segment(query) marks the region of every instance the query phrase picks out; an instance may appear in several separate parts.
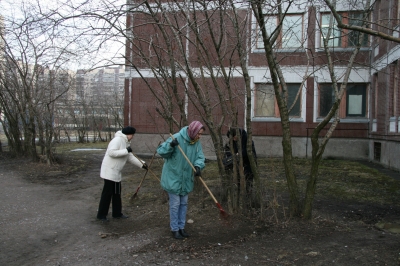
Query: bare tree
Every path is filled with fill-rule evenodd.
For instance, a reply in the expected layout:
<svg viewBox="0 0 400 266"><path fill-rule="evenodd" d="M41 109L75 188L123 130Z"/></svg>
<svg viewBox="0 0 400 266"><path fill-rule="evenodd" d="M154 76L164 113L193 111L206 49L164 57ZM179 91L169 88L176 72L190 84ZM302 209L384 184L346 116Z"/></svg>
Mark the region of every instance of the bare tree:
<svg viewBox="0 0 400 266"><path fill-rule="evenodd" d="M223 131L230 127L246 127L248 134L247 151L258 188L256 201L262 206L261 184L256 164L251 152L252 126L252 96L255 92L252 87L247 63L253 43L252 15L256 19L257 29L260 33L273 89L270 94L276 98L283 132L282 148L290 198L290 210L292 215L310 218L320 162L326 146L339 121L338 109L346 88L353 67L365 63L357 59L364 36L360 34L350 52L346 52L347 60L343 61L338 52L331 51L330 42L336 32L332 31L335 19L338 28L354 30L387 38L384 34L373 32L368 29L368 17L371 10L369 1L363 5L361 23L355 24L342 23L335 8L335 1L322 0L316 1L299 0L255 1L246 2L229 0L225 1L128 1L126 5L111 0L101 2L65 3L62 9L58 7L44 11L34 6L28 10L37 10L34 15L25 10L25 20L11 25L17 25L8 34L15 34L15 44L6 38L6 50L13 67L1 73L19 73L12 79L4 77L2 85L8 93L1 95L3 111L7 119L2 122L5 127L12 147L19 153L25 153L26 143L30 143L29 154L35 155L35 138L37 134L45 136L54 115L54 102L66 91L54 90L54 82L47 83L51 96L41 93L44 89L37 86L44 68L53 73L62 70L65 63L81 53L70 50L70 45L79 41L84 42L80 47L87 52L106 46L109 40L126 41L128 47L124 63L116 62L112 59L99 62L90 61L96 67L108 65L126 64L131 75L148 88L154 98L154 110L147 110L149 121L164 121L165 129L171 132L187 124L190 119L202 119L208 127L215 153L217 157L222 187L222 196L227 199L231 212L240 211L247 202L244 191L245 181L243 171L236 171L233 177L226 174L222 163L223 151ZM314 60L323 62L316 67L328 69L332 83L335 99L326 116L318 123L312 134L312 165L304 200L301 197L293 167L290 122L290 115L300 94L300 89L293 101L289 101L289 89L282 70L287 55L276 53L277 46L282 48L285 39L298 38L297 34L285 22L291 7L305 8L315 15L323 3L331 12L328 30L324 29L318 17L314 17L316 30L320 32L324 54L317 56L305 46L306 40L300 40L302 45L293 54L304 56L307 66ZM100 130L105 122L108 128L123 124L119 119L120 109L111 107L97 110L89 99L81 98L79 104L65 105L65 110L69 110L70 124L77 125L78 141L86 141L90 125L101 136ZM124 111L132 115L131 95L125 99ZM315 73L307 67L302 81L303 85ZM51 143L53 132L49 133L40 143ZM33 67L19 70L20 62ZM50 113L49 117L39 116L44 109ZM277 18L276 23L272 25L267 17ZM240 195L235 195L237 185L242 188ZM346 70L340 73L336 70L337 64ZM120 51L114 54L121 58L126 54ZM47 122L36 127L35 120ZM85 22L81 24L73 23L78 18ZM46 35L46 41L34 37ZM321 139L321 131L328 127L327 131ZM60 37L73 36L60 42ZM97 38L77 38L89 35ZM94 123L88 121L90 112ZM24 137L18 134L21 126ZM20 47L21 52L16 54L16 47ZM45 148L43 152L50 153L50 149ZM242 158L239 158L239 165L243 164ZM34 64L30 63L31 58L35 59ZM30 47L29 53L23 48ZM127 25L123 24L127 15ZM20 36L30 36L26 40ZM38 23L39 27L30 27Z"/></svg>
<svg viewBox="0 0 400 266"><path fill-rule="evenodd" d="M344 23L337 9L336 4L336 0L333 1L329 0L323 0L331 11L334 18L338 28L350 30L364 33L366 35L371 35L382 39L400 43L400 38L386 32L400 31L395 27L398 25L398 21L390 20L390 18L383 18L379 21L372 21L369 16L363 18L359 20L359 23L350 24L348 23ZM372 14L372 12L376 2L375 0L371 1L366 1L365 7L368 7L367 14ZM380 29L381 30L372 29L372 25L379 26L375 28ZM351 1L351 3L356 4L358 1Z"/></svg>
<svg viewBox="0 0 400 266"><path fill-rule="evenodd" d="M97 24L90 25L106 38L104 31L111 32L115 30L116 34L126 38L128 47L126 61L132 77L136 75L154 96L154 110L147 110L149 120L159 122L157 116L165 121L166 130L172 131L188 124L188 120L200 117L207 124L218 160L222 186L232 211L237 211L246 201L242 195L238 204L232 188L236 185L237 176L231 177L225 174L222 163L223 130L230 126L238 127L243 120L249 133L248 154L252 154L250 145L252 132L251 124L252 100L251 96L254 92L252 88L246 63L248 59L252 43L247 42L252 39L251 16L254 15L265 52L265 56L273 89L270 94L276 98L282 127L283 137L282 144L288 189L290 196L290 210L292 215L310 218L317 180L319 164L327 144L340 120L338 111L351 73L355 68L368 62L363 59L359 52L365 38L363 34L356 35L355 42L351 48L346 51L334 51L330 43L335 37L335 27L343 29L345 34L353 34L355 30L397 42L396 38L368 29L371 6L370 1L311 1L305 0L249 1L249 7L241 1L202 1L128 1L126 8L128 13L111 1L106 3L109 13L98 7L94 10L84 10L76 15L96 20ZM306 190L302 199L294 170L291 141L290 115L302 91L297 92L294 100L289 100L289 89L283 73L282 67L289 56L303 57L306 66L300 88L320 69L326 69L329 73L334 95L334 100L327 113L318 123L312 133L312 165ZM318 55L307 46L308 39L300 40L301 45L292 53L276 53L277 46L281 48L285 40L299 37L285 21L290 15L290 7L309 10L310 20L315 24L309 25L321 34L321 44ZM335 7L335 2L343 2L349 10L356 9L361 15L356 23L354 18L347 18L353 23L343 23ZM325 27L317 14L322 10L332 10L328 20L329 26ZM126 14L128 18L127 31L119 19ZM125 111L132 114L130 99L126 99ZM240 186L243 186L243 173L239 171ZM278 18L276 23L271 23L268 17ZM255 162L251 159L252 169L256 172ZM312 29L307 34L316 33ZM257 173L256 184L260 180ZM338 65L343 70L338 72ZM64 15L64 19L72 18Z"/></svg>
<svg viewBox="0 0 400 266"><path fill-rule="evenodd" d="M252 134L250 121L251 107L251 93L250 80L246 66L249 46L247 42L250 38L249 23L250 9L235 1L144 1L136 5L131 1L128 21L136 21L128 26L128 39L130 48L127 55L127 64L143 81L155 98L156 111L166 122L170 132L188 123L188 119L193 119L200 117L207 125L218 161L222 187L222 196L227 198L230 210L234 212L241 210L246 204L247 200L243 189L238 202L235 192L238 186L244 188L245 184L243 171L239 171L239 185L236 176L232 177L226 174L222 163L223 151L223 130L230 126L237 127L244 117L237 117L239 113L247 113L246 124L250 144ZM260 180L249 144L248 148L256 181ZM149 79L146 69L152 75ZM257 204L262 204L259 196Z"/></svg>
<svg viewBox="0 0 400 266"><path fill-rule="evenodd" d="M41 148L39 154L49 163L53 162L52 149L52 144L54 136L54 119L56 102L62 97L71 97L67 93L74 85L73 81L74 77L67 70L71 62L77 62L77 58L85 59L84 55L97 48L91 45L93 40L87 34L91 31L90 27L85 28L71 20L66 20L57 14L69 14L70 10L67 5L53 7L57 12L38 2L23 1L18 4L3 5L11 9L4 15L4 28L1 35L2 49L5 59L1 61L0 78L0 101L5 119L1 121L6 133L11 151L19 155L30 155L33 160L39 159L36 147L37 141Z"/></svg>
<svg viewBox="0 0 400 266"><path fill-rule="evenodd" d="M340 53L333 52L331 48L330 41L334 38L333 25L333 14L331 17L327 32L325 32L318 18L315 19L317 23L316 27L321 33L323 44L325 64L318 66L327 68L329 72L333 87L335 97L328 113L318 125L314 128L311 136L312 148L312 164L305 194L304 200L301 200L293 165L290 123L286 81L282 73L282 67L278 60L282 60L275 52L275 45L282 31L285 17L290 7L295 4L299 4L300 1L277 1L276 5L262 1L252 1L251 5L261 32L265 50L265 56L269 66L270 74L272 79L276 99L278 104L283 132L283 151L285 170L290 196L290 210L292 215L304 217L306 219L310 219L312 214L312 206L315 193L318 174L318 168L320 163L326 146L340 120L338 113L338 109L346 88L351 71L353 71L355 65L359 64L356 59L363 41L363 34L360 34L356 43L351 51L347 53L349 59L346 61L340 60ZM278 22L276 28L266 28L266 18L271 9L273 13L277 14ZM368 2L363 9L364 27L370 11ZM317 7L311 3L303 2L304 6L316 10ZM339 71L335 67L335 63L345 68L345 71ZM320 134L327 125L328 129L321 139ZM306 72L304 76L312 74ZM342 80L340 84L338 80Z"/></svg>

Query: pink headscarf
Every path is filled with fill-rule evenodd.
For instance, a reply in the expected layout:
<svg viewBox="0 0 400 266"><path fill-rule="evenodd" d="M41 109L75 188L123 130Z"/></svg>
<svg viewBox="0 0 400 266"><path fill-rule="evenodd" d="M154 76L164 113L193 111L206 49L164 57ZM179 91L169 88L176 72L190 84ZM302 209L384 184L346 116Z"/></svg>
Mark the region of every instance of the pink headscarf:
<svg viewBox="0 0 400 266"><path fill-rule="evenodd" d="M203 127L204 130L204 126L200 123L202 122L196 121L194 121L190 123L188 127L188 134L191 139L194 140L196 136Z"/></svg>

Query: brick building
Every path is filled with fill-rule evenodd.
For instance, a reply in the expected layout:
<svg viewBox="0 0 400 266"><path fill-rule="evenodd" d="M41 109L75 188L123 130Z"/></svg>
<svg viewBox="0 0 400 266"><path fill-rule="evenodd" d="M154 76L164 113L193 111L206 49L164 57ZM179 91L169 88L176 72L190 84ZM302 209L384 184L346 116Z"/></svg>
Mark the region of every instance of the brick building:
<svg viewBox="0 0 400 266"><path fill-rule="evenodd" d="M400 110L399 79L399 69L400 47L399 43L374 37L371 43L371 96L370 107L369 150L369 159L379 162L391 168L400 169L400 160L398 159L400 154ZM372 29L381 31L386 34L397 38L399 37L400 11L399 1L391 0L387 1L383 0L375 1L374 11L372 16L372 20L382 22L381 26L373 25Z"/></svg>
<svg viewBox="0 0 400 266"><path fill-rule="evenodd" d="M335 72L340 77L354 48L359 33L340 29L330 23L330 10L321 4L317 6L312 4L302 4L290 6L283 22L283 27L275 46L274 51L280 65L289 90L288 103L293 103L299 90L299 98L290 113L293 153L297 157L309 157L311 153L310 133L328 112L334 99L332 84L327 66L327 59L322 43L323 35L330 31L329 50L333 55ZM398 101L398 44L365 36L349 79L346 92L342 99L339 110L340 122L334 132L324 153L325 157L364 159L373 159L400 170L400 163L394 163L395 156L400 152L398 144L398 134L400 127ZM158 43L159 47L168 48L168 44L163 44L159 39L162 32L149 25L150 4L147 8L136 6L134 1L127 1L132 11L127 18L128 33L126 54L125 89L125 103L124 112L125 124L131 124L137 127L139 140L137 148L143 152L150 152L144 143L156 145L160 133L167 134L169 129L166 123L155 109L161 102L149 88L159 86L156 72L143 60L151 54L150 44ZM242 29L247 37L242 43L247 47L246 65L250 79L252 105L251 118L253 138L260 156L282 156L281 138L282 134L279 112L274 94L263 43L259 38L257 25L247 3L244 2L236 5L240 21L248 21ZM233 66L239 71L232 71L230 82L235 85L237 98L239 126L246 128L245 114L245 84L239 58L233 57L225 63L225 67ZM376 20L387 16L390 9L388 28L394 29L399 18L398 1L376 1L371 19ZM362 5L350 5L350 1L338 1L337 9L345 23L359 25L363 9ZM189 120L199 118L195 105L187 100L185 108ZM270 11L266 17L267 30L276 28L277 14ZM188 77L181 75L183 85L177 88L183 99L188 96L190 85L186 84ZM191 34L188 30L188 43L183 50L189 55L195 54L196 46L192 44ZM213 156L212 146L206 135L203 144L207 156ZM157 12L172 12L171 1L162 1L165 9L158 7ZM208 74L208 79L203 83L204 90L211 91L208 87L212 74ZM222 114L219 109L212 113L216 121ZM193 60L191 66L201 69L199 62ZM211 11L217 10L216 6L206 6ZM232 29L227 26L223 29L230 34ZM217 95L212 93L211 100L218 100ZM175 59L178 66L182 58L178 56ZM188 8L187 12L194 17L194 11ZM202 40L207 40L210 36L205 33ZM227 120L224 125L225 130L231 121ZM390 30L390 34L399 34L396 30ZM204 31L201 24L197 32ZM184 23L180 20L179 26L185 27ZM142 46L146 39L148 46ZM202 14L196 21L206 16ZM228 40L226 50L230 49ZM232 36L232 43L236 42ZM145 52L138 52L139 48Z"/></svg>

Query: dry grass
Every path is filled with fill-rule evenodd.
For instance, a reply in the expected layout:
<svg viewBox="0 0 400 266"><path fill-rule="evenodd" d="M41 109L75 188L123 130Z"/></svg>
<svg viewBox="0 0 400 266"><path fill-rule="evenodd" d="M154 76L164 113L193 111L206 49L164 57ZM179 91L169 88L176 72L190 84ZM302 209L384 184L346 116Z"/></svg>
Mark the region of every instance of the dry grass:
<svg viewBox="0 0 400 266"><path fill-rule="evenodd" d="M361 203L374 204L389 204L395 206L400 206L398 199L400 195L400 182L393 178L382 173L373 167L369 167L357 161L343 160L331 160L322 160L319 169L319 173L317 184L316 198L347 201L348 200L352 201L356 200ZM287 185L282 158L258 158L258 168L261 180L262 188L262 194L268 195L268 202L276 204L280 204L280 198L287 193ZM55 145L55 155L60 158L61 165L55 165L54 168L62 168L69 172L76 172L84 169L87 161L91 158L85 154L91 154L91 151L70 152L75 149L106 149L109 142L83 143L72 143L60 143ZM311 160L297 158L294 161L294 165L297 181L301 194L304 193L307 183L311 166ZM221 185L219 172L215 161L207 161L206 166L202 173L202 177L210 188L218 191ZM155 160L152 169L161 173L162 160Z"/></svg>
<svg viewBox="0 0 400 266"><path fill-rule="evenodd" d="M316 194L319 198L331 198L339 200L356 200L363 203L387 204L400 206L398 199L400 195L400 182L393 178L382 173L376 169L365 165L357 161L341 160L324 160L320 163ZM258 168L260 175L263 188L267 188L269 195L273 190L277 196L287 192L287 185L282 158L259 158L258 163ZM306 159L294 159L294 165L297 181L301 194L305 191L311 167L311 161ZM218 184L219 176L216 162L208 162L204 173L204 177L211 186Z"/></svg>

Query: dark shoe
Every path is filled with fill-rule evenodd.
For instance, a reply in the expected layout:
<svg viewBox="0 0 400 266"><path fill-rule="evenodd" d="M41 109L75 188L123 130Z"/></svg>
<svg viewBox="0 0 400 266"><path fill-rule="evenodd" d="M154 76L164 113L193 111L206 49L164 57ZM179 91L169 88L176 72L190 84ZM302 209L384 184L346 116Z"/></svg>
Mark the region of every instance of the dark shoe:
<svg viewBox="0 0 400 266"><path fill-rule="evenodd" d="M181 240L185 238L178 232L180 231L171 231L174 238L177 239L181 239Z"/></svg>
<svg viewBox="0 0 400 266"><path fill-rule="evenodd" d="M184 229L179 229L179 231L180 235L184 237L184 238L188 238L189 237L189 233L188 235Z"/></svg>
<svg viewBox="0 0 400 266"><path fill-rule="evenodd" d="M106 218L98 218L96 219L102 222L106 222L110 221Z"/></svg>
<svg viewBox="0 0 400 266"><path fill-rule="evenodd" d="M127 216L123 214L122 215L118 217L114 217L112 218L119 219L126 219L130 217L128 216Z"/></svg>

